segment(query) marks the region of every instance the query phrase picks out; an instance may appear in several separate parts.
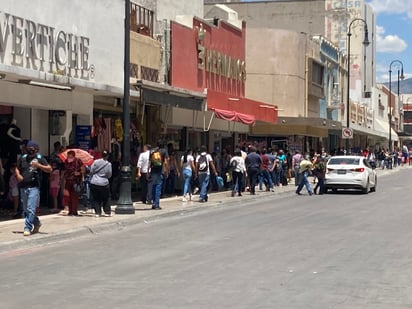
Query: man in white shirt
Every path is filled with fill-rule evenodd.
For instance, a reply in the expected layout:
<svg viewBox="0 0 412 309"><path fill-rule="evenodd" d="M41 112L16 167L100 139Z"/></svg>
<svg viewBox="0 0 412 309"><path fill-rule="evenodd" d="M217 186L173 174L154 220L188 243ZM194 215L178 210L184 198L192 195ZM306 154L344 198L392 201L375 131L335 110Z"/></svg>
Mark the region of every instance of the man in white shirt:
<svg viewBox="0 0 412 309"><path fill-rule="evenodd" d="M150 168L150 154L151 146L147 144L143 146L143 152L140 153L137 165L136 179L140 179L141 189L141 200L143 204L151 203L152 197L149 180L150 178L149 170Z"/></svg>

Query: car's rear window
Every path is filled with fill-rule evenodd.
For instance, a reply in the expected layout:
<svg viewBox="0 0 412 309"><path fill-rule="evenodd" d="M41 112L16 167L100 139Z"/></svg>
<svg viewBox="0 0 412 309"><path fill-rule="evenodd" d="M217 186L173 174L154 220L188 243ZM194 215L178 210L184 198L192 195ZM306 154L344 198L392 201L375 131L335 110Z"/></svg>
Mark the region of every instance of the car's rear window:
<svg viewBox="0 0 412 309"><path fill-rule="evenodd" d="M356 158L331 158L328 164L333 165L359 165L360 159Z"/></svg>

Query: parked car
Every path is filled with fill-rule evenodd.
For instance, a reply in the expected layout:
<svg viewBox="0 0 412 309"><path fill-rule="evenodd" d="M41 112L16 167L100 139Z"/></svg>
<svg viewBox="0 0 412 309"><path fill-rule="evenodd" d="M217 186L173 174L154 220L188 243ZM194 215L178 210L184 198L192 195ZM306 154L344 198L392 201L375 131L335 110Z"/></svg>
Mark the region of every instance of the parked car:
<svg viewBox="0 0 412 309"><path fill-rule="evenodd" d="M366 195L369 191L373 192L376 190L377 182L376 166L373 162L369 162L365 157L359 156L334 156L329 159L326 166L325 185L325 189L326 193L330 189L335 192L339 189L353 189L362 190Z"/></svg>

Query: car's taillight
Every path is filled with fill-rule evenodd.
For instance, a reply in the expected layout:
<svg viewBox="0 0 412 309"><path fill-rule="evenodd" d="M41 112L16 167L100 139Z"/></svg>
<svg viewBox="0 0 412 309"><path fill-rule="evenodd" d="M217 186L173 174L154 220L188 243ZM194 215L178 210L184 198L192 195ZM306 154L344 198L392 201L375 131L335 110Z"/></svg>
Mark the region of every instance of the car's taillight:
<svg viewBox="0 0 412 309"><path fill-rule="evenodd" d="M354 168L356 169L351 169L351 171L356 172L360 172L360 173L364 172L365 169L363 168Z"/></svg>

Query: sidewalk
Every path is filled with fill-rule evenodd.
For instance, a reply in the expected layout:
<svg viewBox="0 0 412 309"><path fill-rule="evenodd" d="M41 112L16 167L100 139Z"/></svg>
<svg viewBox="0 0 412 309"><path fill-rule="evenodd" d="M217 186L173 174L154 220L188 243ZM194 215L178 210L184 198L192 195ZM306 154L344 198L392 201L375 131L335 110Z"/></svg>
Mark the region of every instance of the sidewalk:
<svg viewBox="0 0 412 309"><path fill-rule="evenodd" d="M40 217L42 224L39 234L23 237L24 219L18 219L0 222L0 253L10 250L19 249L26 247L41 245L71 239L89 234L97 234L104 231L116 229L120 229L126 226L139 223L147 223L156 218L173 215L187 211L193 211L203 208L221 206L243 200L255 199L263 196L267 197L271 195L275 196L280 194L293 193L296 188L293 182L287 186L275 188L275 192L256 191L256 195L251 195L247 192L241 197L231 197L231 192L227 191L210 193L208 203L198 203L198 196L194 196L194 201L186 202L181 202L181 196L162 199L161 204L162 210L152 210L150 205L146 205L136 201L133 205L136 211L134 215L116 215L114 212L116 205L112 205L112 217L100 217L96 218L91 210L77 217L64 216L57 214L44 215ZM377 169L378 177L407 168L410 169L410 165L402 168L395 168L391 170L385 170Z"/></svg>

